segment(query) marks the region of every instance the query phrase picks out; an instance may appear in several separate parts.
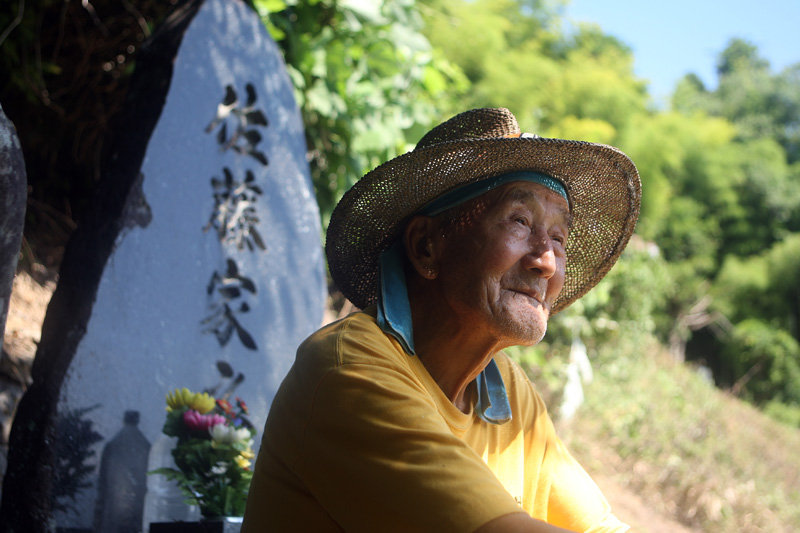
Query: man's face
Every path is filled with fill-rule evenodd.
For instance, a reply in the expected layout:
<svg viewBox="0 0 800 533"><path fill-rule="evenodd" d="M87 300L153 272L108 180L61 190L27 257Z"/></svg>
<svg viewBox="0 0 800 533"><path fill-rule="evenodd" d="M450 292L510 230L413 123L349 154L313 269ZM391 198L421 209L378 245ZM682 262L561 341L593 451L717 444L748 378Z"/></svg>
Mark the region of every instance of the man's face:
<svg viewBox="0 0 800 533"><path fill-rule="evenodd" d="M565 250L570 218L568 204L563 197L538 184L527 182L513 182L498 188L471 202L468 209L461 211L461 217L443 226L441 260L438 278L443 295L449 306L465 324L486 335L486 339L508 345L531 345L540 341L544 335L551 308L564 284L566 255Z"/></svg>

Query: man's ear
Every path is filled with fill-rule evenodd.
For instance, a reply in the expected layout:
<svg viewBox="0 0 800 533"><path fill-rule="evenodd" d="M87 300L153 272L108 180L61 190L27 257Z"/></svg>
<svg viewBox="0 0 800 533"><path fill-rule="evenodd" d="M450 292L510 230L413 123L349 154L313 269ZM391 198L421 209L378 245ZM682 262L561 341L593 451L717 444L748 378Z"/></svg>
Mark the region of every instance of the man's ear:
<svg viewBox="0 0 800 533"><path fill-rule="evenodd" d="M438 275L438 269L439 263L437 254L438 250L436 239L438 224L431 216L416 215L407 223L404 233L404 242L406 254L414 270L425 279L435 279Z"/></svg>

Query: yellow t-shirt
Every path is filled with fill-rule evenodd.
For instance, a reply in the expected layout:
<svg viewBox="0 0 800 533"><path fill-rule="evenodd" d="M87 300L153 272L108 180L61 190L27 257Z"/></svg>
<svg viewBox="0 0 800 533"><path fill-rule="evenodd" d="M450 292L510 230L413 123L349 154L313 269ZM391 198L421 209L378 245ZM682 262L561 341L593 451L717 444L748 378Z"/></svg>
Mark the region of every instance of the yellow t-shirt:
<svg viewBox="0 0 800 533"><path fill-rule="evenodd" d="M628 529L612 515L601 492L556 436L545 406L520 368L501 353L495 357L508 393L513 419L501 425L488 424L473 413L463 413L450 402L416 357L407 355L396 341L378 328L373 313L356 313L313 334L298 350L296 361L277 393L269 413L249 495L242 532L286 531L309 532L345 531L386 532L470 532L493 519L522 509L534 517L574 531L621 532Z"/></svg>

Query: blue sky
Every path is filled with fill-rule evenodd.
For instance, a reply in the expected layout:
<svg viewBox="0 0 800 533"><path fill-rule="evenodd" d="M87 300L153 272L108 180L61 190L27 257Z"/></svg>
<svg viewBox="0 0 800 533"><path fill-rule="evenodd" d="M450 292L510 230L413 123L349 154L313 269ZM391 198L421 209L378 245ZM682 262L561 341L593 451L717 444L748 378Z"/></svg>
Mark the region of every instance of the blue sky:
<svg viewBox="0 0 800 533"><path fill-rule="evenodd" d="M641 0L570 0L564 13L566 19L571 22L593 22L599 24L604 33L613 35L632 48L635 62L634 69L637 76L649 80L649 92L657 102L663 102L672 92L679 79L689 72L697 74L710 89L716 86L715 65L719 54L733 37L744 38L756 46L761 56L769 61L773 72L778 72L786 66L800 62L800 0L680 0L648 2Z"/></svg>

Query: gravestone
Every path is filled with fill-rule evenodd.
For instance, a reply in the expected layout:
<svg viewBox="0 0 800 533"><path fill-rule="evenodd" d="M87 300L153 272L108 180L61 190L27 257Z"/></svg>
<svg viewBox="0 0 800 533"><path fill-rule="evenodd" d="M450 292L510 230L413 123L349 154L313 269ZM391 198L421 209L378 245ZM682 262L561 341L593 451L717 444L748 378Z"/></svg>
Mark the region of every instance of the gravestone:
<svg viewBox="0 0 800 533"><path fill-rule="evenodd" d="M26 176L24 162L19 141L14 127L0 107L0 348L2 348L4 331L12 288L21 242L26 204Z"/></svg>
<svg viewBox="0 0 800 533"><path fill-rule="evenodd" d="M55 439L48 452L54 454L49 507L58 529L65 531L141 531L147 459L151 446L159 441L165 417L165 394L175 388L208 389L241 397L250 407L250 420L260 431L276 388L292 364L297 345L321 324L326 290L319 218L305 156L304 130L281 55L256 14L239 0L189 1L180 17L166 24L171 33L153 37L158 44L136 61L139 81L132 86L129 122L117 129L118 148L109 166L124 175L127 188L121 196L111 171L98 210L107 214L109 205L119 205L112 223L97 219L66 250L61 279L48 312L62 315L53 328L74 349L56 361L69 360L62 376L40 369L40 374L58 387L57 410L49 414ZM148 134L138 133L158 99L165 102ZM108 248L107 261L95 268L93 236ZM77 316L67 316L70 299L79 300ZM152 78L147 78L148 56L157 64ZM136 153L138 137L142 137L147 150ZM162 70L172 68L164 87ZM178 50L170 64L169 45Z"/></svg>
<svg viewBox="0 0 800 533"><path fill-rule="evenodd" d="M26 172L19 141L14 126L0 107L0 349L3 349L5 327L8 313L14 278L16 271L23 230L26 205ZM20 383L0 374L0 450L0 477L6 471L5 432L8 422L13 413L13 408L20 393ZM0 356L0 369L7 363L5 351Z"/></svg>

